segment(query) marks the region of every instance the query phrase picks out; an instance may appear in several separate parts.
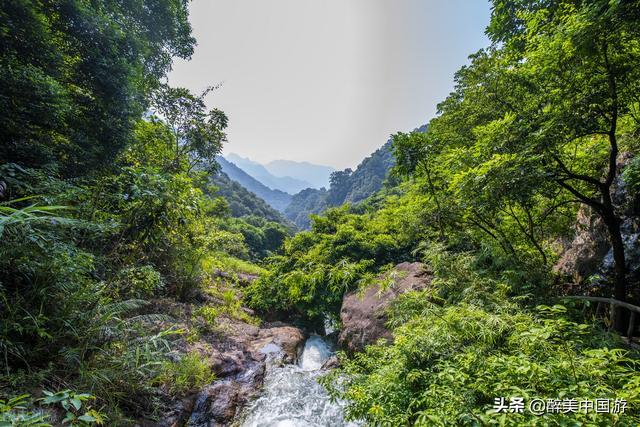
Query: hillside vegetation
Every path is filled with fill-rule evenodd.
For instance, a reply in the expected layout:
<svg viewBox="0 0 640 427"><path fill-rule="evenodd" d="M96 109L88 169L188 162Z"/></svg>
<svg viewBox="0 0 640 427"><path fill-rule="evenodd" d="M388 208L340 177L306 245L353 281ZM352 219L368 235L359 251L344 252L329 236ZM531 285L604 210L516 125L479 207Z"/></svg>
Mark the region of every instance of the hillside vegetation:
<svg viewBox="0 0 640 427"><path fill-rule="evenodd" d="M310 215L322 213L328 208L339 206L346 203L357 203L373 195L382 188L390 170L394 164L394 160L391 150L391 142L388 142L370 156L364 159L357 167L355 171L348 169L331 173L329 189L306 189L294 195L284 211L286 217L302 229L309 229L311 222Z"/></svg>
<svg viewBox="0 0 640 427"><path fill-rule="evenodd" d="M2 140L0 152L0 425L45 426L51 415L62 413L66 425L133 425L135 419L154 417L167 406L167 395L182 396L213 381L212 369L195 353L169 358L178 343L198 341L199 328L173 327L167 312L157 307L174 304L190 324L206 324L223 315L256 322L241 310L233 285L235 273L259 273L263 270L252 263L279 250L290 229L281 224L281 218L259 201L228 185L220 194L209 182L217 167L215 159L226 139L227 118L222 111L206 108L203 99L207 92L198 95L162 83L174 57L189 58L194 47L186 1L172 0L160 2L50 2L8 1L0 6L0 129ZM229 279L224 283L214 276L221 269Z"/></svg>
<svg viewBox="0 0 640 427"><path fill-rule="evenodd" d="M337 322L344 294L372 285L379 275L402 261L422 261L434 277L428 289L402 294L386 314L394 343L380 342L357 354L342 354L342 366L323 380L334 397L347 401L347 416L375 425L639 425L640 400L639 354L606 328L583 303L561 299L571 286L551 269L574 231L578 211L602 226L614 269L594 290L596 294L639 303L638 284L627 274L634 246L635 237L622 230L622 212L633 212L638 225L637 199L637 159L623 163L621 153L633 158L639 149L640 9L637 2L510 1L494 0L491 21L487 29L492 45L472 55L469 64L455 74L455 90L440 105L426 132L398 133L393 138L396 182L358 206L332 208L311 220L310 228L285 242L285 253L271 259L269 272L251 286L246 300L264 313L279 312L317 324L324 315ZM566 411L497 413L493 399L515 397L531 399L622 399L629 403L625 413ZM625 333L625 315L620 313L609 327ZM309 193L305 196L327 203L329 193ZM625 201L613 196L626 188Z"/></svg>

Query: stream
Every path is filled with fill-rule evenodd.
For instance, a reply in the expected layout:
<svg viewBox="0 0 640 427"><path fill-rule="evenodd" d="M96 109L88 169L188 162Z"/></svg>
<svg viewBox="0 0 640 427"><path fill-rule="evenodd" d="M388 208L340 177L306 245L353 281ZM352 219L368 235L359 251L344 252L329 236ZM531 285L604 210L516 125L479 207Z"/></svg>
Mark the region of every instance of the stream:
<svg viewBox="0 0 640 427"><path fill-rule="evenodd" d="M291 426L302 427L355 427L361 424L352 422L346 422L343 417L343 405L339 402L331 402L327 393L323 387L317 383L317 379L326 372L321 369L322 365L333 353L332 346L322 337L315 335L307 339L302 353L296 365L268 366L262 395L246 408L245 412L246 416L240 425L244 427L287 427Z"/></svg>

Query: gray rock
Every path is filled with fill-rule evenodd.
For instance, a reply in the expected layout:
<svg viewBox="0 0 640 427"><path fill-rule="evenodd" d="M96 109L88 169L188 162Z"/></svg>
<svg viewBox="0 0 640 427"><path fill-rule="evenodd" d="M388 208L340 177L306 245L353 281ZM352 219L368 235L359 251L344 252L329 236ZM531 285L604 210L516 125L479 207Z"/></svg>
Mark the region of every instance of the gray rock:
<svg viewBox="0 0 640 427"><path fill-rule="evenodd" d="M342 326L342 330L339 336L338 342L340 346L350 351L360 351L367 345L374 343L381 338L391 342L392 337L390 332L385 325L387 318L385 311L391 302L401 294L410 291L423 289L431 283L431 276L422 263L403 263L396 266L392 271L378 278L378 282L368 288L363 292L355 291L348 294L344 297L340 315ZM388 274L393 274L393 283L386 290L382 291L379 283L389 278Z"/></svg>

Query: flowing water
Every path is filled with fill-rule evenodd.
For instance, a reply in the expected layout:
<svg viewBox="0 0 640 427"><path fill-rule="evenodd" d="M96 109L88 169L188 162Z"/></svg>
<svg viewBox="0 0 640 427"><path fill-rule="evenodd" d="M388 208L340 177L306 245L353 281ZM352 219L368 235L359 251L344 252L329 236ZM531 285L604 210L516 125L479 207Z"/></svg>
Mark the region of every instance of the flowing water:
<svg viewBox="0 0 640 427"><path fill-rule="evenodd" d="M323 364L333 353L331 346L322 338L318 336L311 336L306 342L301 356L297 365L287 365L280 367L273 366L268 369L265 379L263 394L246 409L247 416L242 423L242 427L287 427L291 426L300 427L356 427L358 423L343 421L343 405L339 402L331 402L328 395L322 386L316 382L319 377L327 372L320 369Z"/></svg>

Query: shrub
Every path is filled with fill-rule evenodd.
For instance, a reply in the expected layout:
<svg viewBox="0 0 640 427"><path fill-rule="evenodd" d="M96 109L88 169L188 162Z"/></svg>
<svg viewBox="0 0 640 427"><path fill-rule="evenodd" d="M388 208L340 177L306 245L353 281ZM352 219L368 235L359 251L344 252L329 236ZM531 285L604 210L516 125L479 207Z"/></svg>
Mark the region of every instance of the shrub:
<svg viewBox="0 0 640 427"><path fill-rule="evenodd" d="M135 266L123 269L118 272L116 284L119 297L124 299L135 298L149 298L158 295L164 286L164 282L162 276L149 264L144 266Z"/></svg>
<svg viewBox="0 0 640 427"><path fill-rule="evenodd" d="M394 302L389 312L394 341L392 345L373 345L350 359L342 355L342 367L323 379L333 397L346 400L348 418L364 420L373 425L513 425L637 425L640 420L637 409L640 387L637 372L640 361L638 354L625 349L620 339L597 326L572 321L570 312L563 306L540 306L528 309L508 300L509 284L477 270L477 265L469 254L452 255L435 249L428 253L436 276L430 289L404 294ZM523 397L526 402L533 398L550 399L626 399L630 405L625 414L552 413L539 417L529 413L495 413L493 409L494 398Z"/></svg>
<svg viewBox="0 0 640 427"><path fill-rule="evenodd" d="M191 352L181 357L179 361L175 362L164 362L156 381L164 385L171 393L183 395L211 383L215 380L215 375L207 364L197 352Z"/></svg>

